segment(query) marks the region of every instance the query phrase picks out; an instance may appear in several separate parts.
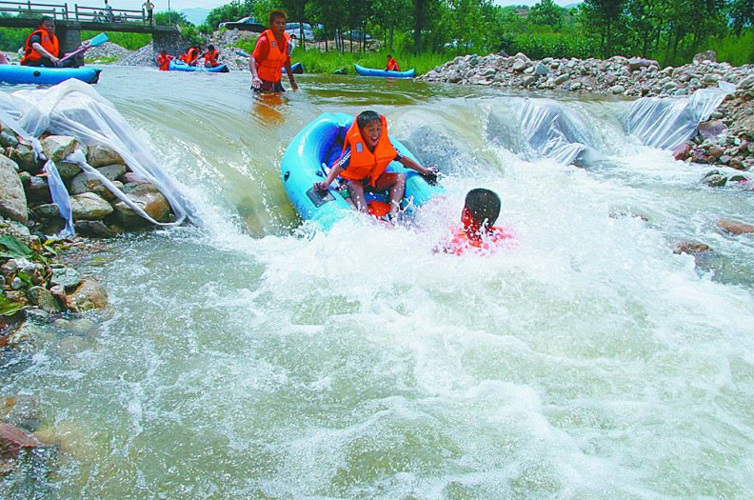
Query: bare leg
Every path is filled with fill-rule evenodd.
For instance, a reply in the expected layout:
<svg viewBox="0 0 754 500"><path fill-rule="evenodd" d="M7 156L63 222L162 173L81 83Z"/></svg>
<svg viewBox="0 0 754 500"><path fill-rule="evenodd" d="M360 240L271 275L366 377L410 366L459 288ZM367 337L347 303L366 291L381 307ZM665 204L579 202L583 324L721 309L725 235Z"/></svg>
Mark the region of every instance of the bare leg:
<svg viewBox="0 0 754 500"><path fill-rule="evenodd" d="M376 183L375 190L381 192L390 189L389 194L390 210L389 214L391 217L397 215L400 209L400 204L403 198L405 191L405 185L406 181L405 174L389 172L384 172L379 178Z"/></svg>
<svg viewBox="0 0 754 500"><path fill-rule="evenodd" d="M354 203L357 209L361 212L368 212L368 206L365 198L364 189L362 181L358 180L350 180L348 183L348 188Z"/></svg>

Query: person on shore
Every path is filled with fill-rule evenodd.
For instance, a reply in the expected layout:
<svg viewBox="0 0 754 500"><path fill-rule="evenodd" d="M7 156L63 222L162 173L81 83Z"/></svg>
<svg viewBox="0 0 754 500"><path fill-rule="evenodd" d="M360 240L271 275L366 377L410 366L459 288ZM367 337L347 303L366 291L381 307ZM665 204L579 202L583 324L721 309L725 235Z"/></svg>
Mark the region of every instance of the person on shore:
<svg viewBox="0 0 754 500"><path fill-rule="evenodd" d="M166 50L163 49L160 53L157 58L157 63L160 71L168 71L170 62L174 59L171 55L167 54Z"/></svg>
<svg viewBox="0 0 754 500"><path fill-rule="evenodd" d="M435 248L435 252L441 252L457 255L462 255L468 252L472 252L482 255L491 255L502 241L513 237L513 235L502 228L494 225L499 216L501 208L501 201L498 195L489 189L481 188L476 188L467 193L461 215L461 225L453 227L449 238L443 243Z"/></svg>
<svg viewBox="0 0 754 500"><path fill-rule="evenodd" d="M278 10L273 10L269 16L270 27L261 34L249 61L249 66L252 78L251 87L254 92L286 92L281 83L282 75L282 68L285 67L292 90L298 89L291 67L290 53L292 48L290 41L290 37L285 31L287 16L285 12Z"/></svg>
<svg viewBox="0 0 754 500"><path fill-rule="evenodd" d="M55 24L53 18L49 16L43 16L40 21L37 29L30 34L25 41L24 50L24 55L19 63L24 66L47 67L55 67L59 66L72 67L76 65L74 58L69 59L61 63L61 56L58 37L55 34Z"/></svg>
<svg viewBox="0 0 754 500"><path fill-rule="evenodd" d="M216 50L213 44L209 44L206 51L203 56L204 60L204 67L211 68L219 66L219 61L218 63L219 55L219 51Z"/></svg>
<svg viewBox="0 0 754 500"><path fill-rule="evenodd" d="M364 111L358 115L347 130L340 158L333 164L325 180L314 185L318 191L326 191L335 178L339 177L345 181L351 198L356 209L365 213L370 212L365 196L365 192L381 192L388 191L389 208L387 219L395 222L405 190L406 177L404 173L388 172L387 167L392 161L396 161L430 179L437 177L436 167L423 167L408 157L399 154L390 141L387 130L387 121L385 117L373 111Z"/></svg>
<svg viewBox="0 0 754 500"><path fill-rule="evenodd" d="M387 57L386 71L395 71L399 72L401 70L400 69L397 62L393 56L389 54Z"/></svg>
<svg viewBox="0 0 754 500"><path fill-rule="evenodd" d="M151 0L147 0L143 3L142 7L144 10L146 14L146 20L147 24L151 26L153 23L153 14L154 4L150 2L152 1Z"/></svg>

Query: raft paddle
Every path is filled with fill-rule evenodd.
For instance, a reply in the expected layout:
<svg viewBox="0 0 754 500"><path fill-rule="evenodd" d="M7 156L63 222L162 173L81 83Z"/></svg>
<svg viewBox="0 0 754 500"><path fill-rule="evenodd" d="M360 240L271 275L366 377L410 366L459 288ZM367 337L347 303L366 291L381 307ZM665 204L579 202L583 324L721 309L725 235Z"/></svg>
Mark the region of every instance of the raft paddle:
<svg viewBox="0 0 754 500"><path fill-rule="evenodd" d="M100 34L91 39L88 45L82 45L78 48L72 52L60 59L60 62L63 62L68 59L74 56L84 52L92 47L96 47L103 44L109 40L108 36L104 33L100 33Z"/></svg>

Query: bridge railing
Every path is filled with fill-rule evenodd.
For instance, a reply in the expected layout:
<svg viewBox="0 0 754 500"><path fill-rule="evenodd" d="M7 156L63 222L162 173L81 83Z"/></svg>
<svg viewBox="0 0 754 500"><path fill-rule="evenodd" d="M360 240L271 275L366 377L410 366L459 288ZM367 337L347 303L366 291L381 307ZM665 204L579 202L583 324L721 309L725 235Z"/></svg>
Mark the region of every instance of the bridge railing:
<svg viewBox="0 0 754 500"><path fill-rule="evenodd" d="M146 13L142 10L116 9L110 9L106 10L99 7L93 7L81 6L74 4L74 18L76 21L95 22L138 23L147 24Z"/></svg>
<svg viewBox="0 0 754 500"><path fill-rule="evenodd" d="M16 14L20 17L38 18L45 15L53 17L54 19L69 20L69 13L67 4L49 4L33 3L29 1L25 2L14 2L2 1L0 4L0 12Z"/></svg>

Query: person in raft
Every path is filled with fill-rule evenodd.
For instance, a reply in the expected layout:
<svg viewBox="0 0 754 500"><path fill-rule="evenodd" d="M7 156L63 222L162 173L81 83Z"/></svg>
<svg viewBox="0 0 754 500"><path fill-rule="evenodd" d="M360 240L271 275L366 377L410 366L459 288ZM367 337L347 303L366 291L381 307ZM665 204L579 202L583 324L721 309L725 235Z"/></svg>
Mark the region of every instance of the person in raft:
<svg viewBox="0 0 754 500"><path fill-rule="evenodd" d="M167 54L166 50L163 49L160 53L157 58L157 64L160 71L168 71L170 62L174 59L171 55Z"/></svg>
<svg viewBox="0 0 754 500"><path fill-rule="evenodd" d="M290 41L290 37L285 31L287 15L284 11L274 10L269 15L270 28L264 31L259 38L249 61L249 66L252 78L251 87L254 92L286 92L281 83L282 75L282 68L285 67L292 90L298 90L291 67L290 53L292 48Z"/></svg>
<svg viewBox="0 0 754 500"><path fill-rule="evenodd" d="M399 73L400 69L397 62L393 56L391 55L387 55L387 58L386 71L395 71Z"/></svg>
<svg viewBox="0 0 754 500"><path fill-rule="evenodd" d="M498 195L490 190L482 188L476 188L467 193L461 216L461 225L451 228L451 235L444 243L435 248L435 252L443 252L456 255L462 255L470 251L482 255L490 255L502 241L513 237L513 235L502 228L494 225L499 216L501 208L501 201Z"/></svg>
<svg viewBox="0 0 754 500"><path fill-rule="evenodd" d="M397 161L406 167L416 171L430 180L436 179L437 173L436 167L425 168L408 157L397 152L388 136L386 118L373 111L364 111L358 115L346 133L341 156L334 164L324 181L315 183L314 188L325 192L336 177L344 179L355 207L359 211L368 213L369 209L364 192L380 192L389 191L389 205L388 220L395 221L405 189L406 178L404 173L389 172L385 170L392 161Z"/></svg>
<svg viewBox="0 0 754 500"><path fill-rule="evenodd" d="M71 58L61 63L61 55L59 45L59 41L55 33L55 24L53 18L48 16L43 16L40 21L37 29L30 34L25 41L24 50L24 55L20 62L21 65L38 67L42 66L47 67L55 67L59 66L68 67L73 67L77 66L75 58Z"/></svg>
<svg viewBox="0 0 754 500"><path fill-rule="evenodd" d="M215 48L213 44L209 44L206 51L203 55L204 61L204 66L208 68L216 67L220 65L218 61L219 56L219 52Z"/></svg>
<svg viewBox="0 0 754 500"><path fill-rule="evenodd" d="M179 60L189 65L193 66L196 62L200 55L200 51L198 47L194 46L189 46L185 53L179 56Z"/></svg>

